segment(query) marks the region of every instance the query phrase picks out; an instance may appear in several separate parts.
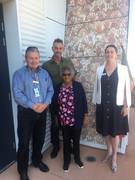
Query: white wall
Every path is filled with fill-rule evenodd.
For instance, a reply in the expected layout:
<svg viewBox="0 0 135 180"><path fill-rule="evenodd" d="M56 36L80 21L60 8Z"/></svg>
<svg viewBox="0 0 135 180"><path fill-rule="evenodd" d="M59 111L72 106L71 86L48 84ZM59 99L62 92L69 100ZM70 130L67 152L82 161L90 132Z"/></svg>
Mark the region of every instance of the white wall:
<svg viewBox="0 0 135 180"><path fill-rule="evenodd" d="M52 43L55 38L60 38L64 40L65 27L49 20L44 17L49 17L64 24L65 24L66 4L66 0L29 0L11 0L3 3L4 16L5 28L7 48L8 62L9 66L10 80L10 85L12 88L12 78L14 71L23 66L24 64L24 57L23 59L24 52L27 46L31 46L31 45L39 47L41 54L41 60L43 61L48 59L48 57L52 56L52 50L51 52ZM13 115L15 127L16 144L18 144L17 131L17 114L16 105L12 96ZM49 137L49 131L47 128L47 133Z"/></svg>
<svg viewBox="0 0 135 180"><path fill-rule="evenodd" d="M52 44L53 40L57 38L62 38L60 39L64 40L65 29L65 23L66 9L66 0L44 0L45 10L45 15L46 29L46 33L47 49L46 48L47 55L46 53L47 59L52 56ZM59 24L48 19L47 17L48 17L63 24L64 24L64 25Z"/></svg>
<svg viewBox="0 0 135 180"><path fill-rule="evenodd" d="M10 81L10 87L12 87L12 77L15 70L22 66L22 59L20 49L20 38L19 34L18 19L16 1L10 1L3 4L4 19L5 27L6 40L7 48L8 63L9 67ZM16 105L13 99L13 95L12 98L13 115L15 127L15 130L16 144L18 144L17 133L17 121L16 116L17 118L16 111Z"/></svg>
<svg viewBox="0 0 135 180"><path fill-rule="evenodd" d="M25 53L26 48L29 46L35 46L39 48L40 53L41 61L45 60L46 50L46 43L47 45L46 38L46 29L44 17L45 8L44 7L44 0L20 0L22 1L18 1L19 22L20 26L21 42L21 47L22 55L26 54ZM23 58L24 60L24 55Z"/></svg>

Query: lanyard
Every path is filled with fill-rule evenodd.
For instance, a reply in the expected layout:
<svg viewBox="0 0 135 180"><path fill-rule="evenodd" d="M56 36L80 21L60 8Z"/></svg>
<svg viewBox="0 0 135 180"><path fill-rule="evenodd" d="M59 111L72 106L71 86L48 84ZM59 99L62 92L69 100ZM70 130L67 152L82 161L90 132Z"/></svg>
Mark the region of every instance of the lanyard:
<svg viewBox="0 0 135 180"><path fill-rule="evenodd" d="M37 99L38 97L38 102L41 102L41 96L40 87L38 73L36 72L32 72L31 77L32 75L34 89L32 90L34 90L34 94Z"/></svg>
<svg viewBox="0 0 135 180"><path fill-rule="evenodd" d="M32 81L34 85L39 85L39 80L38 73L36 72L31 72L32 80L34 81Z"/></svg>

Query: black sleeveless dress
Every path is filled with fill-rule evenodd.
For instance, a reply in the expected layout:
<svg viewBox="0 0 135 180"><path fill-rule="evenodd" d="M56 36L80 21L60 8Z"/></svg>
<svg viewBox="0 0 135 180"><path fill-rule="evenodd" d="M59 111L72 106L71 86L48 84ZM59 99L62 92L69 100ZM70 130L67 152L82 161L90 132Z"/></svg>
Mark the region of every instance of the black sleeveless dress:
<svg viewBox="0 0 135 180"><path fill-rule="evenodd" d="M97 104L96 107L96 131L104 136L108 136L109 135L113 137L114 137L117 135L126 135L129 130L128 122L128 118L127 116L123 117L121 114L121 111L123 106L120 106L116 105L116 98L117 90L118 78L117 67L109 77L107 74L105 70L104 71L101 78L101 104Z"/></svg>

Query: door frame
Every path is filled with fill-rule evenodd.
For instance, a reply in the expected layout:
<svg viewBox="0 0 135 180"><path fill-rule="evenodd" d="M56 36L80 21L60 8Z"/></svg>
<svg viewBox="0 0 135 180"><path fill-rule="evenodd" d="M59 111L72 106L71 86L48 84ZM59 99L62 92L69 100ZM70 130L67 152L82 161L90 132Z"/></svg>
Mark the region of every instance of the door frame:
<svg viewBox="0 0 135 180"><path fill-rule="evenodd" d="M7 74L8 78L9 90L8 96L10 104L9 103L10 118L13 124L12 128L14 129L12 129L13 135L13 160L8 164L1 169L0 172L1 173L14 163L16 162L16 150L15 135L14 126L13 113L12 102L11 93L10 80L9 71L9 67L7 67L7 73L8 75ZM6 56L5 58L7 62L7 66L8 66L8 61L7 52L6 39L5 34L6 36L5 31L4 16L3 9L3 5L0 1L0 11L2 11L2 17L1 15L2 23L0 24L2 28L3 44L5 51L6 52L4 52Z"/></svg>

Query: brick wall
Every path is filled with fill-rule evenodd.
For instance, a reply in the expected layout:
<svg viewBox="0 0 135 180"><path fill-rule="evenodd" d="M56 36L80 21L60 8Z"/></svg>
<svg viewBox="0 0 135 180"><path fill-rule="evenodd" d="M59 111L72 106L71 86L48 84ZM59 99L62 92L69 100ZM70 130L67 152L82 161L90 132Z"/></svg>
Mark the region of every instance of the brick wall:
<svg viewBox="0 0 135 180"><path fill-rule="evenodd" d="M90 120L89 127L83 131L82 135L82 139L99 144L104 144L103 140L96 132L95 127L95 123L94 108L91 102L93 89L93 85L95 80L95 73L98 66L104 62L104 50L106 46L111 43L115 44L119 50L119 61L121 58L121 47L120 49L121 43L126 50L127 39L128 19L128 0L67 0L67 12L66 21L65 44L65 55L71 58L75 66L78 71L78 78L82 83L85 89L87 95L89 110Z"/></svg>

